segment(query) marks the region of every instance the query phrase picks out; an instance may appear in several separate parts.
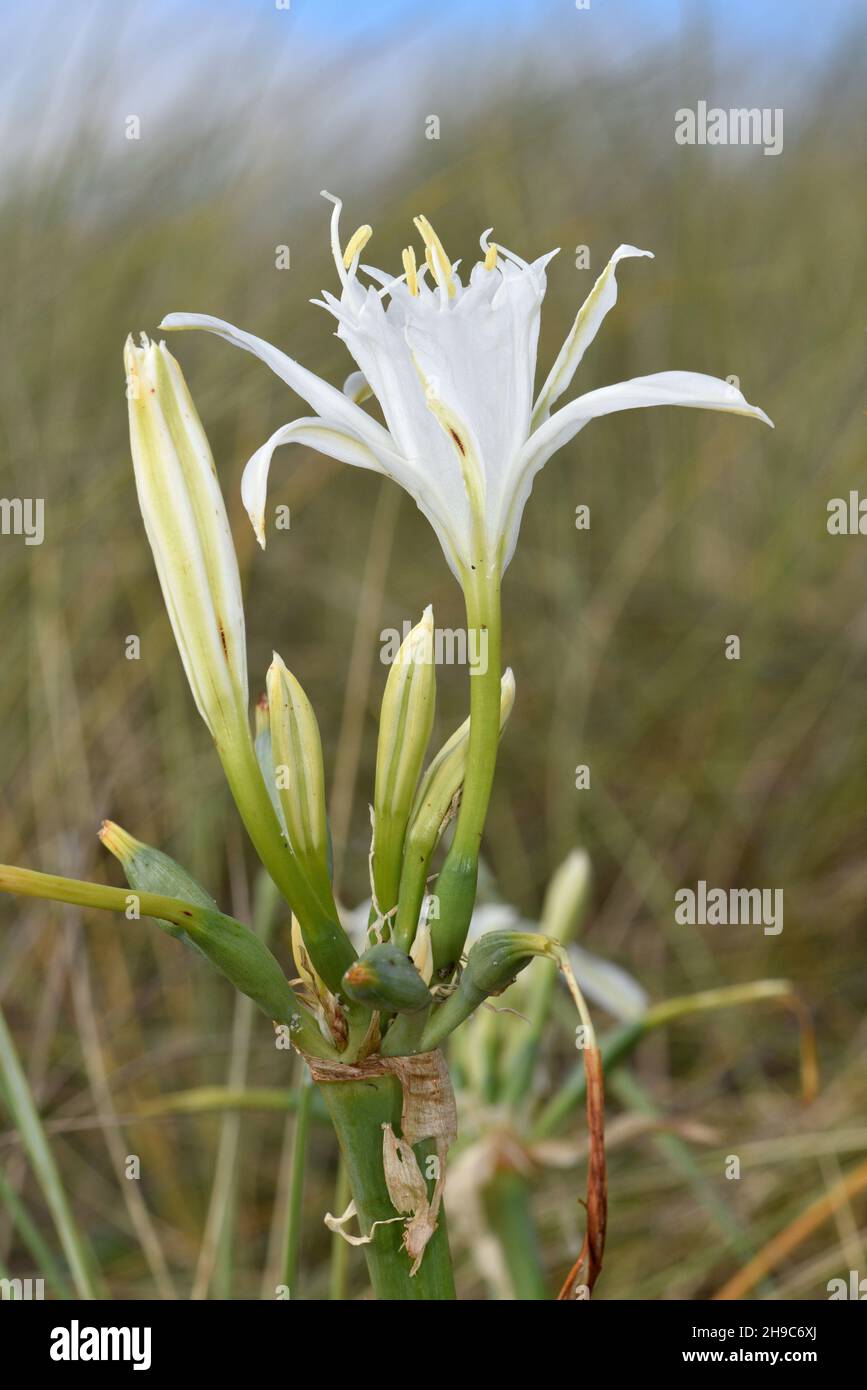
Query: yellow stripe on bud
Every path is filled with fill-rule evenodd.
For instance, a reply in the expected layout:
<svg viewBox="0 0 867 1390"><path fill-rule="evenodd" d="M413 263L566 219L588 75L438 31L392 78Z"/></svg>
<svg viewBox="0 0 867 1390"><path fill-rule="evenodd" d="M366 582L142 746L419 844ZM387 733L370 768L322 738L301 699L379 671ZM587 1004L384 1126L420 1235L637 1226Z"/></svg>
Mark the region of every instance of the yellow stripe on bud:
<svg viewBox="0 0 867 1390"><path fill-rule="evenodd" d="M498 253L496 245L490 244L487 249L484 262L484 266L486 270L491 271L497 267Z"/></svg>
<svg viewBox="0 0 867 1390"><path fill-rule="evenodd" d="M367 244L373 234L371 225L366 224L359 227L349 240L343 254L343 264L346 269L350 268L355 257Z"/></svg>

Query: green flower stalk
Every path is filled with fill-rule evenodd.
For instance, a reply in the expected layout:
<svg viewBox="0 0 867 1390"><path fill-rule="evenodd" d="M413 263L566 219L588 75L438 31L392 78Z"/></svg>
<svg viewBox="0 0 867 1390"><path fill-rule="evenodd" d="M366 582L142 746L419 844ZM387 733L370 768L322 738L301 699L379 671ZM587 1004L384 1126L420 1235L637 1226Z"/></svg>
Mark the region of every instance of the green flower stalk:
<svg viewBox="0 0 867 1390"><path fill-rule="evenodd" d="M446 981L455 969L463 950L475 902L480 848L494 778L500 729L501 614L499 573L484 550L477 551L478 562L463 574L468 630L477 633L480 649L486 651L485 669L470 671L470 726L464 787L453 840L437 882L440 918L433 936L434 969L437 980Z"/></svg>
<svg viewBox="0 0 867 1390"><path fill-rule="evenodd" d="M174 937L184 934L225 978L251 998L271 1020L288 1028L295 1044L316 1056L329 1058L338 1055L323 1039L316 1022L296 998L275 957L255 933L232 918L213 909L158 892L135 889L132 894L124 890L0 864L0 891L87 907L151 917Z"/></svg>
<svg viewBox="0 0 867 1390"><path fill-rule="evenodd" d="M433 646L433 611L428 605L419 623L407 635L389 671L381 707L375 781L373 879L376 909L385 917L397 905L405 834L433 724L436 686Z"/></svg>
<svg viewBox="0 0 867 1390"><path fill-rule="evenodd" d="M318 724L312 706L301 685L275 652L266 680L271 739L272 774L290 847L312 884L330 896L328 865L328 838L322 746Z"/></svg>

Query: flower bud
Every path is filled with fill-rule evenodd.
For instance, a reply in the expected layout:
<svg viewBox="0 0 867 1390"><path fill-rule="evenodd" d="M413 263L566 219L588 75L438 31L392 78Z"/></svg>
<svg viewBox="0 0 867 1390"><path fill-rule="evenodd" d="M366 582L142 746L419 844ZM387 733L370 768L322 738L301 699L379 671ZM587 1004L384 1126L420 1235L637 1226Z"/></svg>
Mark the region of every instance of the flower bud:
<svg viewBox="0 0 867 1390"><path fill-rule="evenodd" d="M311 704L299 683L275 652L267 677L267 689L270 723L273 777L290 846L298 859L309 873L311 880L328 883L328 846L323 759L319 727Z"/></svg>
<svg viewBox="0 0 867 1390"><path fill-rule="evenodd" d="M428 605L420 622L410 631L390 668L381 708L377 755L374 806L374 880L378 910L385 915L397 902L404 837L433 723L435 704L435 671L433 655L433 609Z"/></svg>
<svg viewBox="0 0 867 1390"><path fill-rule="evenodd" d="M349 997L357 1002L386 1013L419 1011L432 1003L432 996L411 959L392 943L382 943L369 948L344 974L342 988Z"/></svg>
<svg viewBox="0 0 867 1390"><path fill-rule="evenodd" d="M226 512L209 444L178 364L162 343L150 343L143 334L140 348L128 337L124 351L131 445L138 499L174 635L199 713L220 746L233 741L241 727L248 731L248 695L244 619L238 567Z"/></svg>
<svg viewBox="0 0 867 1390"><path fill-rule="evenodd" d="M413 805L408 832L414 849L427 855L431 854L451 816L453 806L464 781L469 741L470 723L469 717L452 735L436 755L426 770ZM515 681L511 668L507 668L501 679L500 720L500 735L513 709L515 695Z"/></svg>
<svg viewBox="0 0 867 1390"><path fill-rule="evenodd" d="M557 944L537 933L504 930L487 932L471 948L457 986L431 1018L422 1037L421 1048L426 1051L435 1048L489 996L500 994L512 984L517 976L535 956L547 956L557 960Z"/></svg>
<svg viewBox="0 0 867 1390"><path fill-rule="evenodd" d="M518 974L535 955L551 955L551 942L537 934L508 930L488 932L478 939L469 952L460 982L466 981L468 989L478 996L477 1002L490 995L498 995L511 985Z"/></svg>
<svg viewBox="0 0 867 1390"><path fill-rule="evenodd" d="M295 1041L306 1050L321 1053L320 1028L296 997L275 957L256 933L234 919L221 913L213 900L180 865L165 854L137 840L112 822L104 822L99 833L100 841L119 859L131 888L141 895L141 912L152 917L167 933L193 947L239 990L252 999L272 1021L288 1026ZM152 902L174 910L174 922L158 915L150 909ZM68 901L60 892L51 894Z"/></svg>
<svg viewBox="0 0 867 1390"><path fill-rule="evenodd" d="M104 820L98 833L99 840L120 863L130 887L134 890L162 895L183 900L205 908L218 910L217 903L184 868L168 855L136 839L113 821ZM194 944L183 930L163 919L158 919L162 927L170 934L178 938L184 938Z"/></svg>

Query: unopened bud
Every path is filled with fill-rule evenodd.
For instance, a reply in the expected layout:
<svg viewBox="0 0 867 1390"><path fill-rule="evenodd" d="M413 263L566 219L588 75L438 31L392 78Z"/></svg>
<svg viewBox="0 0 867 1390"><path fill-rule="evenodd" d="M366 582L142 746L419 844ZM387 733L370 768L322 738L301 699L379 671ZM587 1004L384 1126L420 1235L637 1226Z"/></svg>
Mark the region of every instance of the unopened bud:
<svg viewBox="0 0 867 1390"><path fill-rule="evenodd" d="M555 942L537 933L526 933L508 930L485 933L471 948L457 986L431 1018L423 1034L421 1046L426 1051L438 1047L446 1036L475 1011L488 996L500 994L512 984L517 976L536 955L557 959L559 948Z"/></svg>
<svg viewBox="0 0 867 1390"><path fill-rule="evenodd" d="M412 808L408 832L415 853L426 858L431 855L455 808L465 778L471 720L467 719L452 735L435 756L426 770ZM501 679L500 720L501 735L514 705L515 683L511 668L507 668Z"/></svg>
<svg viewBox="0 0 867 1390"><path fill-rule="evenodd" d="M383 1012L414 1012L432 1003L432 996L410 957L392 943L382 943L369 948L344 974L342 988L352 1000Z"/></svg>
<svg viewBox="0 0 867 1390"><path fill-rule="evenodd" d="M396 904L405 832L432 728L435 708L435 671L433 655L433 611L428 605L421 620L406 637L390 669L382 702L378 740L374 804L374 882L379 912L388 913Z"/></svg>
<svg viewBox="0 0 867 1390"><path fill-rule="evenodd" d="M113 821L104 820L97 835L105 848L109 850L121 864L130 887L138 892L147 892L180 899L205 908L217 909L217 903L186 870L167 854L138 840ZM187 935L183 930L165 920L158 919L162 927L171 935L182 938Z"/></svg>
<svg viewBox="0 0 867 1390"><path fill-rule="evenodd" d="M275 652L267 677L273 769L272 776L282 810L286 832L293 852L309 872L312 879L328 880L328 840L322 747L318 724L311 704L300 684Z"/></svg>
<svg viewBox="0 0 867 1390"><path fill-rule="evenodd" d="M179 366L163 343L150 343L143 334L140 348L128 337L124 351L131 445L138 499L174 635L196 705L211 734L223 748L242 735L249 739L247 675L244 618L238 567L226 511L208 441Z"/></svg>

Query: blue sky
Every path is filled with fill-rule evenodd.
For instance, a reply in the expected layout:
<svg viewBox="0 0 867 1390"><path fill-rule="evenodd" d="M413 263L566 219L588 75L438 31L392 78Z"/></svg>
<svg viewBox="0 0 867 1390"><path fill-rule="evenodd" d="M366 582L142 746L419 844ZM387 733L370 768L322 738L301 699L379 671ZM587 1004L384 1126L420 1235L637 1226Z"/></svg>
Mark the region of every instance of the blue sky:
<svg viewBox="0 0 867 1390"><path fill-rule="evenodd" d="M826 50L865 10L863 0L590 0L589 9L577 14L574 0L290 0L294 20L306 30L336 37L387 30L416 18L438 29L459 28L478 32L507 25L530 31L570 19L589 25L626 29L652 40L679 32L686 23L701 21L711 27L715 42L725 47L776 42L811 56ZM254 0L253 7L240 0L219 0L226 9L272 7L275 0Z"/></svg>
<svg viewBox="0 0 867 1390"><path fill-rule="evenodd" d="M864 0L589 0L589 10L576 12L575 0L289 0L289 10L277 11L278 0L135 0L127 0L123 7L100 0L79 0L71 7L66 0L0 0L0 32L42 29L45 20L62 28L62 16L80 29L90 11L103 9L106 25L119 22L119 10L156 34L162 22L186 18L211 35L220 23L238 24L248 29L261 23L270 35L304 36L351 41L364 36L387 35L400 26L449 35L463 31L482 42L486 31L494 34L506 28L522 31L522 38L537 32L541 37L559 24L582 24L589 33L622 32L653 41L677 34L686 25L701 21L711 29L714 43L723 47L780 45L809 57L826 50L865 10Z"/></svg>
<svg viewBox="0 0 867 1390"><path fill-rule="evenodd" d="M735 100L738 80L749 84L738 100L761 106L779 106L783 94L794 108L814 69L867 11L865 0L590 0L589 10L576 10L575 0L290 0L289 9L277 9L278 0L83 0L29 0L27 5L0 0L0 48L16 60L4 65L0 79L0 163L22 145L31 159L58 147L55 132L70 127L76 102L98 107L94 82L112 73L118 106L105 128L117 128L124 111L153 113L170 107L173 92L189 92L193 102L227 102L248 92L259 68L251 57L254 49L275 60L284 92L297 91L323 64L343 74L332 110L316 113L320 122L344 120L347 132L379 124L378 137L387 141L396 105L413 97L420 79L431 101L445 100L451 80L465 99L482 94L486 83L511 73L524 61L559 84L581 80L581 74L616 67L629 82L628 62L654 46L676 56L686 34L708 59L709 71L724 63L728 80L708 95ZM195 73L205 73L204 86L195 86Z"/></svg>

